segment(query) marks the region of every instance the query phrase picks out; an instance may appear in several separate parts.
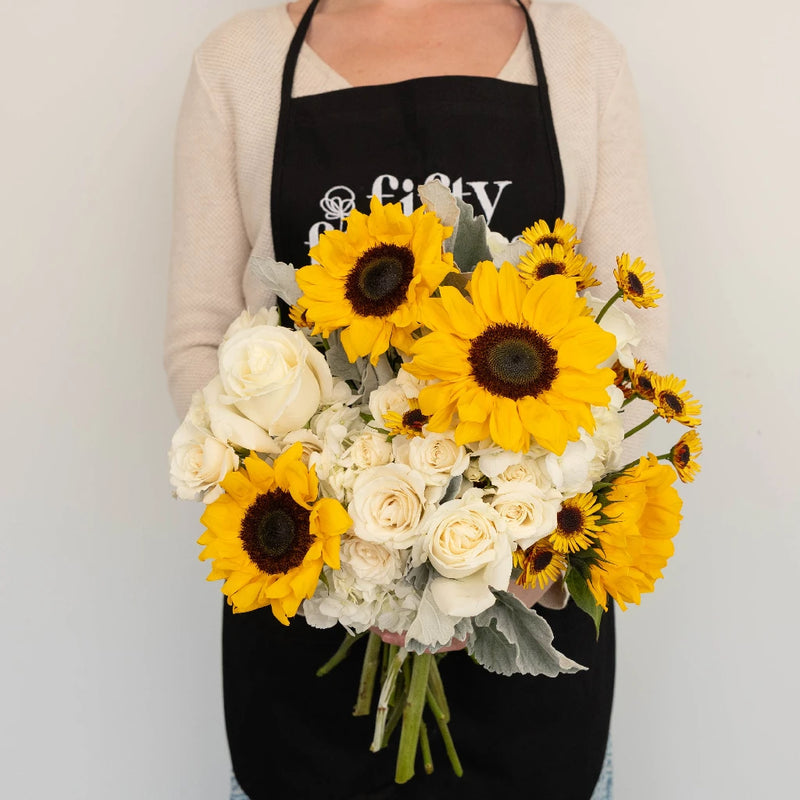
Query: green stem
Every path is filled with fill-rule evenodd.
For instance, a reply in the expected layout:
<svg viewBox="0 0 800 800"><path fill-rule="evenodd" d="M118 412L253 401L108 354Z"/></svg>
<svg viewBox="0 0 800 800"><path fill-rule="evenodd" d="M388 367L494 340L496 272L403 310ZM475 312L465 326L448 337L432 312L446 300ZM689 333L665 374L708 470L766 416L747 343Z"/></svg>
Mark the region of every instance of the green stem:
<svg viewBox="0 0 800 800"><path fill-rule="evenodd" d="M617 300L623 296L622 290L618 290L606 303L595 318L595 321L598 325L602 319L609 309Z"/></svg>
<svg viewBox="0 0 800 800"><path fill-rule="evenodd" d="M463 769L450 733L448 724L443 711L435 699L429 687L426 695L428 704L433 714L438 726L449 759L453 770L457 777L463 777Z"/></svg>
<svg viewBox="0 0 800 800"><path fill-rule="evenodd" d="M620 410L624 409L628 405L637 399L640 399L640 395L635 393L625 399L621 405Z"/></svg>
<svg viewBox="0 0 800 800"><path fill-rule="evenodd" d="M431 661L434 656L430 653L414 655L411 681L404 709L402 729L396 767L395 783L402 784L407 782L414 776L414 765L420 737L420 728L425 700Z"/></svg>
<svg viewBox="0 0 800 800"><path fill-rule="evenodd" d="M402 716L407 696L408 685L404 684L396 698L396 702L391 704L382 739L382 748L387 746ZM402 671L397 678L399 683L402 679Z"/></svg>
<svg viewBox="0 0 800 800"><path fill-rule="evenodd" d="M644 421L627 432L625 434L623 438L626 439L638 432L647 426L659 417L658 413L653 413L649 418Z"/></svg>
<svg viewBox="0 0 800 800"><path fill-rule="evenodd" d="M450 712L444 690L444 686L437 664L437 660L434 659L431 666L428 687L433 697L443 713L446 722L450 722Z"/></svg>
<svg viewBox="0 0 800 800"><path fill-rule="evenodd" d="M400 648L391 660L387 671L387 675L380 692L375 720L373 740L369 749L373 752L378 752L382 746L390 698L393 694L398 674L408 653L404 648Z"/></svg>
<svg viewBox="0 0 800 800"><path fill-rule="evenodd" d="M353 713L354 716L367 716L370 712L382 641L376 634L370 633L363 663L357 698Z"/></svg>
<svg viewBox="0 0 800 800"><path fill-rule="evenodd" d="M363 633L354 636L349 634L347 635L338 649L330 659L322 666L316 672L317 677L321 677L327 674L342 662L348 654L350 649L364 635Z"/></svg>
<svg viewBox="0 0 800 800"><path fill-rule="evenodd" d="M420 731L420 747L423 759L425 773L429 775L433 773L434 769L429 739L425 722L421 720Z"/></svg>

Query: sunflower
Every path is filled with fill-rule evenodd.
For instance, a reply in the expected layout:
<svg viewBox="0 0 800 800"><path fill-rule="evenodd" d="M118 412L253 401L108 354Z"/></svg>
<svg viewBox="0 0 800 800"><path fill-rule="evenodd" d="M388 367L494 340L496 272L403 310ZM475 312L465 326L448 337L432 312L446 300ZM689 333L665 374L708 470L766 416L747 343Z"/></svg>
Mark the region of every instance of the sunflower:
<svg viewBox="0 0 800 800"><path fill-rule="evenodd" d="M604 560L590 567L589 587L598 604L607 610L609 594L625 611L627 603L639 603L641 594L653 591L655 580L663 576L661 571L674 551L672 539L680 527L682 502L673 485L676 478L675 471L668 465L659 463L652 453L614 480L607 496L609 503L605 509L606 515L613 520L602 527L598 536L598 547Z"/></svg>
<svg viewBox="0 0 800 800"><path fill-rule="evenodd" d="M629 375L631 383L631 388L633 392L645 400L652 401L654 397L653 380L656 374L649 370L646 362L634 358L634 368L630 371Z"/></svg>
<svg viewBox="0 0 800 800"><path fill-rule="evenodd" d="M419 327L418 305L435 290L448 273L457 271L452 262L452 254L442 252L442 243L452 230L443 226L436 215L419 208L409 216L404 215L399 203L384 205L373 195L368 216L354 209L348 217L346 231L333 230L324 233L309 255L319 263L298 269L297 282L303 293L298 303L314 326L313 331L327 337L332 331L343 327L342 343L350 361L368 354L373 364L392 345L405 353L411 348L411 333Z"/></svg>
<svg viewBox="0 0 800 800"><path fill-rule="evenodd" d="M309 471L302 462L302 445L298 442L277 458L273 467L253 455L244 459L244 468L228 474L221 483L225 492L207 508L201 519L207 529L197 542L205 547L200 556L201 560L214 559L208 580L226 579L222 589L235 613L253 610L270 605L274 616L284 624L296 613L301 602L313 595L324 563L338 570L340 537L353 523L338 501L328 498L318 499L318 483L314 470Z"/></svg>
<svg viewBox="0 0 800 800"><path fill-rule="evenodd" d="M702 442L696 431L691 430L686 432L670 450L669 459L675 468L681 481L685 483L693 482L696 474L702 469L695 459L702 453Z"/></svg>
<svg viewBox="0 0 800 800"><path fill-rule="evenodd" d="M391 410L382 416L388 432L393 435L402 435L408 437L421 437L424 435L422 430L430 418L421 412L419 405L419 401L415 398L408 398L409 410L402 414Z"/></svg>
<svg viewBox="0 0 800 800"><path fill-rule="evenodd" d="M553 247L557 244L567 251L572 250L581 240L577 238L577 231L576 227L559 218L556 221L552 231L547 222L541 220L523 231L521 238L533 247L540 245L545 245Z"/></svg>
<svg viewBox="0 0 800 800"><path fill-rule="evenodd" d="M679 379L673 375L664 376L652 375L653 387L653 396L652 401L655 406L655 412L668 421L674 420L688 427L696 427L701 421L699 417L702 407L700 403L696 401L688 391L682 391L686 380Z"/></svg>
<svg viewBox="0 0 800 800"><path fill-rule="evenodd" d="M448 431L454 413L458 413L455 441L459 445L490 438L501 447L515 451L528 451L531 435L542 447L561 455L568 440L578 440L580 426L590 433L596 428L590 406L608 406L609 398L606 388L613 382L613 370L597 368L614 351L616 339L583 313L586 301L576 297L574 282L558 274L542 279L528 289L513 265L506 264L498 271L490 261L479 263L467 288L472 304L454 287L442 286L440 298L430 299L423 305L423 322L432 332L418 339L412 348L413 360L403 367L419 379L437 381L421 390L419 397L421 411L430 417L427 430L438 432Z"/></svg>
<svg viewBox="0 0 800 800"><path fill-rule="evenodd" d="M522 572L518 577L516 583L527 588L533 588L538 584L539 588L543 588L553 581L559 579L566 570L567 564L565 557L554 549L547 538L543 538L525 550L516 550L513 555L515 566L521 568Z"/></svg>
<svg viewBox="0 0 800 800"><path fill-rule="evenodd" d="M631 265L629 256L626 252L616 258L618 268L613 272L618 286L624 300L632 302L638 308L656 307L658 303L654 302L663 296L656 288L653 281L654 277L653 272L644 272L645 262L638 258Z"/></svg>
<svg viewBox="0 0 800 800"><path fill-rule="evenodd" d="M602 507L593 493L585 493L566 499L563 503L557 515L557 526L549 538L550 543L557 552L564 553L575 552L590 547L600 530L598 523L599 516L596 512Z"/></svg>
<svg viewBox="0 0 800 800"><path fill-rule="evenodd" d="M565 249L559 242L552 246L548 245L536 245L522 257L518 268L527 285L531 285L535 281L554 274L564 275L576 281L576 290L580 291L601 284L593 276L595 268L585 257L569 249Z"/></svg>

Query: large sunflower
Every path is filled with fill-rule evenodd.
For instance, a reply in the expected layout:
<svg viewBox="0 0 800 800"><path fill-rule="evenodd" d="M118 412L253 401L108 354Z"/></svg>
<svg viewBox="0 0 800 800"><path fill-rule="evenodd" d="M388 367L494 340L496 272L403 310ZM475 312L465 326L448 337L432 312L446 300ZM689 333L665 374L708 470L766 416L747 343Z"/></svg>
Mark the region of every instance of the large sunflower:
<svg viewBox="0 0 800 800"><path fill-rule="evenodd" d="M411 347L411 333L419 327L419 304L435 290L447 274L456 270L452 262L452 254L442 252L442 243L452 230L443 226L436 215L419 208L409 216L404 215L399 203L383 205L373 195L368 216L354 209L348 217L346 231L329 231L322 235L319 242L308 254L319 263L303 267L296 274L299 287L304 293L297 303L314 326L313 332L327 336L334 330L342 328L342 343L350 360L369 355L373 363L392 345L406 353Z"/></svg>
<svg viewBox="0 0 800 800"><path fill-rule="evenodd" d="M227 475L221 485L226 492L207 508L201 519L208 529L197 541L205 547L200 556L201 560L214 559L208 580L226 579L222 589L235 613L248 611L270 605L276 618L284 624L296 613L301 601L313 595L324 563L338 570L340 537L352 524L350 517L338 501L328 498L318 499L318 483L314 470L309 471L302 462L302 445L298 442L275 460L274 468L253 455L244 459L244 468Z"/></svg>
<svg viewBox="0 0 800 800"><path fill-rule="evenodd" d="M639 603L641 594L653 591L655 580L663 576L661 572L674 550L672 539L680 527L682 500L673 486L677 476L671 466L659 463L654 454L641 458L638 464L615 479L607 497L610 502L604 513L613 520L602 527L598 535L598 546L603 560L590 568L589 587L598 604L607 610L609 594L625 611L626 603Z"/></svg>
<svg viewBox="0 0 800 800"><path fill-rule="evenodd" d="M416 341L412 349L413 361L403 367L420 379L437 381L421 390L419 397L421 411L430 417L428 431L446 431L456 411L459 417L454 436L458 445L490 438L507 450L528 451L531 435L542 447L561 455L568 440L578 440L580 426L591 434L595 426L590 406L608 406L609 398L606 388L613 382L613 371L596 367L613 353L616 340L584 313L585 301L575 296L575 282L558 274L542 279L528 289L513 265L506 264L498 271L490 261L479 263L468 286L472 304L455 287L441 287L441 298L430 299L423 307L423 322L432 332Z"/></svg>

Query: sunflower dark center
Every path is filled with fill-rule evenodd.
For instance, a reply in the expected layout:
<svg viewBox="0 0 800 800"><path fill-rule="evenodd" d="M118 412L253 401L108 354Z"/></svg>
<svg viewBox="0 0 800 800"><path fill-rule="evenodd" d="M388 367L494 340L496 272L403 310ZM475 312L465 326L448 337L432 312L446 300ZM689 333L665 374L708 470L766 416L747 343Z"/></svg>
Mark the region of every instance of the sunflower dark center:
<svg viewBox="0 0 800 800"><path fill-rule="evenodd" d="M559 530L564 534L574 534L580 531L583 527L583 515L579 508L568 506L561 509L557 515L557 522Z"/></svg>
<svg viewBox="0 0 800 800"><path fill-rule="evenodd" d="M680 414L683 413L684 405L681 399L673 393L669 392L664 392L661 396L662 402L672 411L676 414Z"/></svg>
<svg viewBox="0 0 800 800"><path fill-rule="evenodd" d="M551 347L548 340L538 332L524 326L505 323L492 325L472 341L468 357L474 378L479 385L493 394L517 400L527 396L537 396L551 387L558 373L556 365L557 351Z"/></svg>
<svg viewBox="0 0 800 800"><path fill-rule="evenodd" d="M404 413L402 420L404 426L417 431L421 431L424 426L429 420L429 416L424 414L418 409L412 409Z"/></svg>
<svg viewBox="0 0 800 800"><path fill-rule="evenodd" d="M309 511L296 504L288 492L277 489L258 496L246 512L241 524L240 537L244 549L254 564L266 574L283 574L301 564L313 541L309 531Z"/></svg>
<svg viewBox="0 0 800 800"><path fill-rule="evenodd" d="M553 553L548 550L544 550L535 554L532 560L533 569L537 572L542 572L549 566L553 558Z"/></svg>
<svg viewBox="0 0 800 800"><path fill-rule="evenodd" d="M539 238L537 243L541 245L545 245L552 248L557 244L561 244L561 240L559 237L552 235L544 235Z"/></svg>
<svg viewBox="0 0 800 800"><path fill-rule="evenodd" d="M641 394L653 392L653 386L651 381L645 376L640 376L638 379L637 384L639 391Z"/></svg>
<svg viewBox="0 0 800 800"><path fill-rule="evenodd" d="M627 273L627 285L629 293L636 296L642 296L644 293L644 287L638 276L632 272Z"/></svg>
<svg viewBox="0 0 800 800"><path fill-rule="evenodd" d="M357 315L364 316L388 316L404 302L414 271L414 255L410 248L386 243L381 243L370 248L361 255L346 279L345 294Z"/></svg>
<svg viewBox="0 0 800 800"><path fill-rule="evenodd" d="M554 275L564 273L564 265L558 262L544 262L537 267L537 277L540 279Z"/></svg>
<svg viewBox="0 0 800 800"><path fill-rule="evenodd" d="M673 453L673 460L676 465L685 468L688 464L690 460L691 454L689 446L685 443L681 443L674 448Z"/></svg>

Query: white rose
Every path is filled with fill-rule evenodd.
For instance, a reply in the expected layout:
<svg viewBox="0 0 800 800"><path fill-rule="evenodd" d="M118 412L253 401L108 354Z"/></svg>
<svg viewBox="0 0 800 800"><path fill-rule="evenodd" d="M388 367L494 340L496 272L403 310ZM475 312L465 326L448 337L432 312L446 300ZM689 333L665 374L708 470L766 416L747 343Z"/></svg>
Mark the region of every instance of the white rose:
<svg viewBox="0 0 800 800"><path fill-rule="evenodd" d="M607 360L598 366L603 367L611 366L618 357L621 364L627 368L634 368L634 360L631 348L639 344L641 338L638 334L635 324L632 318L620 308L620 303L615 303L604 315L599 324L602 329L614 335L617 341L616 348L616 355L612 354ZM587 293L585 298L595 317L605 304L605 301L597 299Z"/></svg>
<svg viewBox="0 0 800 800"><path fill-rule="evenodd" d="M348 511L354 522L354 532L359 538L399 549L410 547L418 533L418 528L427 508L425 493L426 484L423 478L404 464L388 464L364 470L356 479L353 489L353 495Z"/></svg>
<svg viewBox="0 0 800 800"><path fill-rule="evenodd" d="M414 549L414 563L427 559L439 574L431 583L431 591L435 602L444 613L459 617L472 616L491 606L495 600L489 588L507 589L512 567L512 547L503 519L492 507L483 502L480 491L471 489L462 498L442 504L429 518L425 526L425 536Z"/></svg>
<svg viewBox="0 0 800 800"><path fill-rule="evenodd" d="M491 504L504 520L513 541L524 549L543 537L549 535L557 527L557 515L561 501L561 494L555 490L543 490L533 482L507 482L502 484L492 499Z"/></svg>
<svg viewBox="0 0 800 800"><path fill-rule="evenodd" d="M369 399L369 411L379 428L384 426L384 415L391 411L402 414L409 410L409 395L403 385L397 379L393 379L371 391Z"/></svg>
<svg viewBox="0 0 800 800"><path fill-rule="evenodd" d="M514 482L533 483L543 490L547 490L553 488L553 482L543 466L543 459L546 451L542 451L537 457L529 455L523 457L517 462L506 467L493 481L498 487L506 482Z"/></svg>
<svg viewBox="0 0 800 800"><path fill-rule="evenodd" d="M596 453L589 470L591 479L595 481L608 472L622 466L622 455L624 439L624 427L621 421L619 412L614 408L591 407L596 424L595 431L591 439L596 451Z"/></svg>
<svg viewBox="0 0 800 800"><path fill-rule="evenodd" d="M365 469L390 463L392 459L392 446L384 434L372 429L367 428L355 438L352 444L343 455L343 462L358 469Z"/></svg>
<svg viewBox="0 0 800 800"><path fill-rule="evenodd" d="M234 405L247 417L262 427L272 436L281 435L304 426L333 391L332 377L325 358L310 344L302 332L264 325L240 329L220 345L219 353L220 375L225 393L223 401Z"/></svg>
<svg viewBox="0 0 800 800"><path fill-rule="evenodd" d="M362 540L356 537L345 537L341 543L340 554L342 569L352 574L357 580L357 584L364 592L368 585L387 586L403 576L406 560L406 554L396 549L386 547L377 543Z"/></svg>
<svg viewBox="0 0 800 800"><path fill-rule="evenodd" d="M276 454L279 450L275 440L271 437L259 426L239 413L235 407L221 401L223 390L221 378L217 375L205 388L202 393L211 431L215 437L223 441L265 454Z"/></svg>
<svg viewBox="0 0 800 800"><path fill-rule="evenodd" d="M302 446L302 459L306 466L309 466L311 456L320 453L323 448L323 444L317 435L309 429L302 428L287 434L281 439L281 452L285 452L298 441Z"/></svg>
<svg viewBox="0 0 800 800"><path fill-rule="evenodd" d="M423 476L427 484L435 486L442 486L448 483L452 477L463 473L469 465L469 457L465 447L456 444L452 433L428 433L423 437L395 437L392 443L396 461L407 464Z"/></svg>
<svg viewBox="0 0 800 800"><path fill-rule="evenodd" d="M590 491L593 482L590 472L591 465L596 456L597 451L593 442L585 432L581 431L579 441L568 442L562 455L558 456L553 453L548 453L543 460L544 468L556 489L565 494L571 495L577 493Z"/></svg>
<svg viewBox="0 0 800 800"><path fill-rule="evenodd" d="M174 434L169 455L170 461L170 480L179 499L197 500L201 499L207 503L213 502L222 492L219 483L227 473L238 468L239 459L232 448L198 428L189 421L185 421Z"/></svg>
<svg viewBox="0 0 800 800"><path fill-rule="evenodd" d="M263 307L259 309L253 314L249 310L245 310L230 324L223 337L222 342L226 341L240 331L249 328L260 325L276 326L280 326L280 314L277 306L271 307Z"/></svg>

